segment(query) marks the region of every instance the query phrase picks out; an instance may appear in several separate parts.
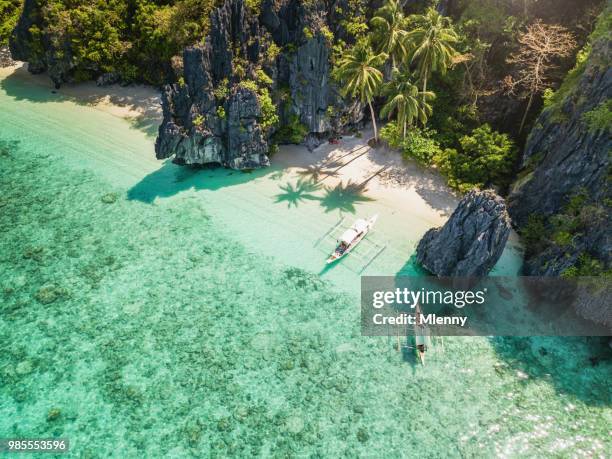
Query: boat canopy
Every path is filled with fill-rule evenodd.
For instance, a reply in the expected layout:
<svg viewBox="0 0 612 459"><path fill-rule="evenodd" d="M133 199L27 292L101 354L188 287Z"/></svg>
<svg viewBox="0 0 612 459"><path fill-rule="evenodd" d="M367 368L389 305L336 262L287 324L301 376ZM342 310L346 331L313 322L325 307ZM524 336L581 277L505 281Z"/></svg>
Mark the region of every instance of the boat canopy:
<svg viewBox="0 0 612 459"><path fill-rule="evenodd" d="M359 233L358 232L358 231L353 228L351 228L344 232L340 238L340 241L346 244L350 244L355 238Z"/></svg>
<svg viewBox="0 0 612 459"><path fill-rule="evenodd" d="M359 233L364 232L368 227L368 223L366 220L362 219L357 219L359 220L356 220L353 226L353 230L354 229Z"/></svg>

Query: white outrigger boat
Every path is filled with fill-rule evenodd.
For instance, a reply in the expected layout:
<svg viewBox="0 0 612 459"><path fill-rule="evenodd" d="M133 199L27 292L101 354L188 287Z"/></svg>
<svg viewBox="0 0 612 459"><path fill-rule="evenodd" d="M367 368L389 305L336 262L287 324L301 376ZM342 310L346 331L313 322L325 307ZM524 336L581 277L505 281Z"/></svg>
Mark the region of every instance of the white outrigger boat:
<svg viewBox="0 0 612 459"><path fill-rule="evenodd" d="M428 327L423 323L422 318L422 312L419 304L417 302L415 310L415 318L414 327L415 337L416 351L420 361L423 366L425 363L425 353L428 349L431 343L430 331Z"/></svg>
<svg viewBox="0 0 612 459"><path fill-rule="evenodd" d="M356 220L351 228L345 231L339 239L338 244L334 252L327 260L327 264L333 263L348 254L366 235L372 228L378 217L378 215L374 215L368 219L360 219Z"/></svg>

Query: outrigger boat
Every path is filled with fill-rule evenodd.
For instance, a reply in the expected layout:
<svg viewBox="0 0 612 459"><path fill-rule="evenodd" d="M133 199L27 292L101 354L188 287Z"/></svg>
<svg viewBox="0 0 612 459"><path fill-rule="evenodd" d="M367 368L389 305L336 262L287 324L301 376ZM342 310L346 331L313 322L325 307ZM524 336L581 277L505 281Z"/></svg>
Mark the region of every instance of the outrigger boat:
<svg viewBox="0 0 612 459"><path fill-rule="evenodd" d="M333 263L348 254L366 235L372 228L378 217L378 215L374 215L368 219L359 219L354 222L353 226L342 234L338 241L338 245L332 255L327 260L327 264Z"/></svg>
<svg viewBox="0 0 612 459"><path fill-rule="evenodd" d="M425 353L428 349L430 344L430 331L428 327L423 323L422 318L422 312L419 304L417 302L415 309L415 318L414 327L415 337L416 351L420 361L423 366L425 362Z"/></svg>

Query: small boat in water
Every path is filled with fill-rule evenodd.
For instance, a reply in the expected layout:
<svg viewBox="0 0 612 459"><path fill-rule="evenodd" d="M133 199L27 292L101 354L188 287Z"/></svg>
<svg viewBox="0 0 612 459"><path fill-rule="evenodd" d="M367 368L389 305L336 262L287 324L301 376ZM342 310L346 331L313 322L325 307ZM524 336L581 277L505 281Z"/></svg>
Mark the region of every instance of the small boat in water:
<svg viewBox="0 0 612 459"><path fill-rule="evenodd" d="M417 302L415 309L415 318L414 327L416 350L417 354L422 365L424 365L425 361L425 353L428 349L430 344L430 331L428 327L423 323L422 316L422 312L419 304Z"/></svg>
<svg viewBox="0 0 612 459"><path fill-rule="evenodd" d="M338 241L338 244L334 252L327 260L327 264L333 263L348 254L366 235L372 228L378 217L378 215L374 215L368 219L359 219L354 222L353 226L342 234Z"/></svg>

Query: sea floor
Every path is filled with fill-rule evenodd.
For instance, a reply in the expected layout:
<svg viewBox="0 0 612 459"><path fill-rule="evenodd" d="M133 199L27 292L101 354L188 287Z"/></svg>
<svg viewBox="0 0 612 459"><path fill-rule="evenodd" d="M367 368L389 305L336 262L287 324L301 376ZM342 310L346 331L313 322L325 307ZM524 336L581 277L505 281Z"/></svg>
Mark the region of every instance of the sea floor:
<svg viewBox="0 0 612 459"><path fill-rule="evenodd" d="M342 264L330 270L321 269L329 247L316 242L341 218L381 213L381 227L372 237L388 248L365 270L365 274L420 274L410 260L415 245L427 224L417 215L398 215L392 203L320 189L300 189L299 177L280 168L249 174L220 170L190 170L154 160L151 130L8 76L0 81L0 398L0 437L65 437L71 441L71 457L314 457L476 457L604 457L610 453L612 420L609 359L594 366L590 359L602 350L599 341L579 338L447 338L437 344L425 367L418 365L409 349L397 352L394 339L361 337L359 326L359 277L363 264ZM516 275L520 255L511 243L495 273Z"/></svg>

